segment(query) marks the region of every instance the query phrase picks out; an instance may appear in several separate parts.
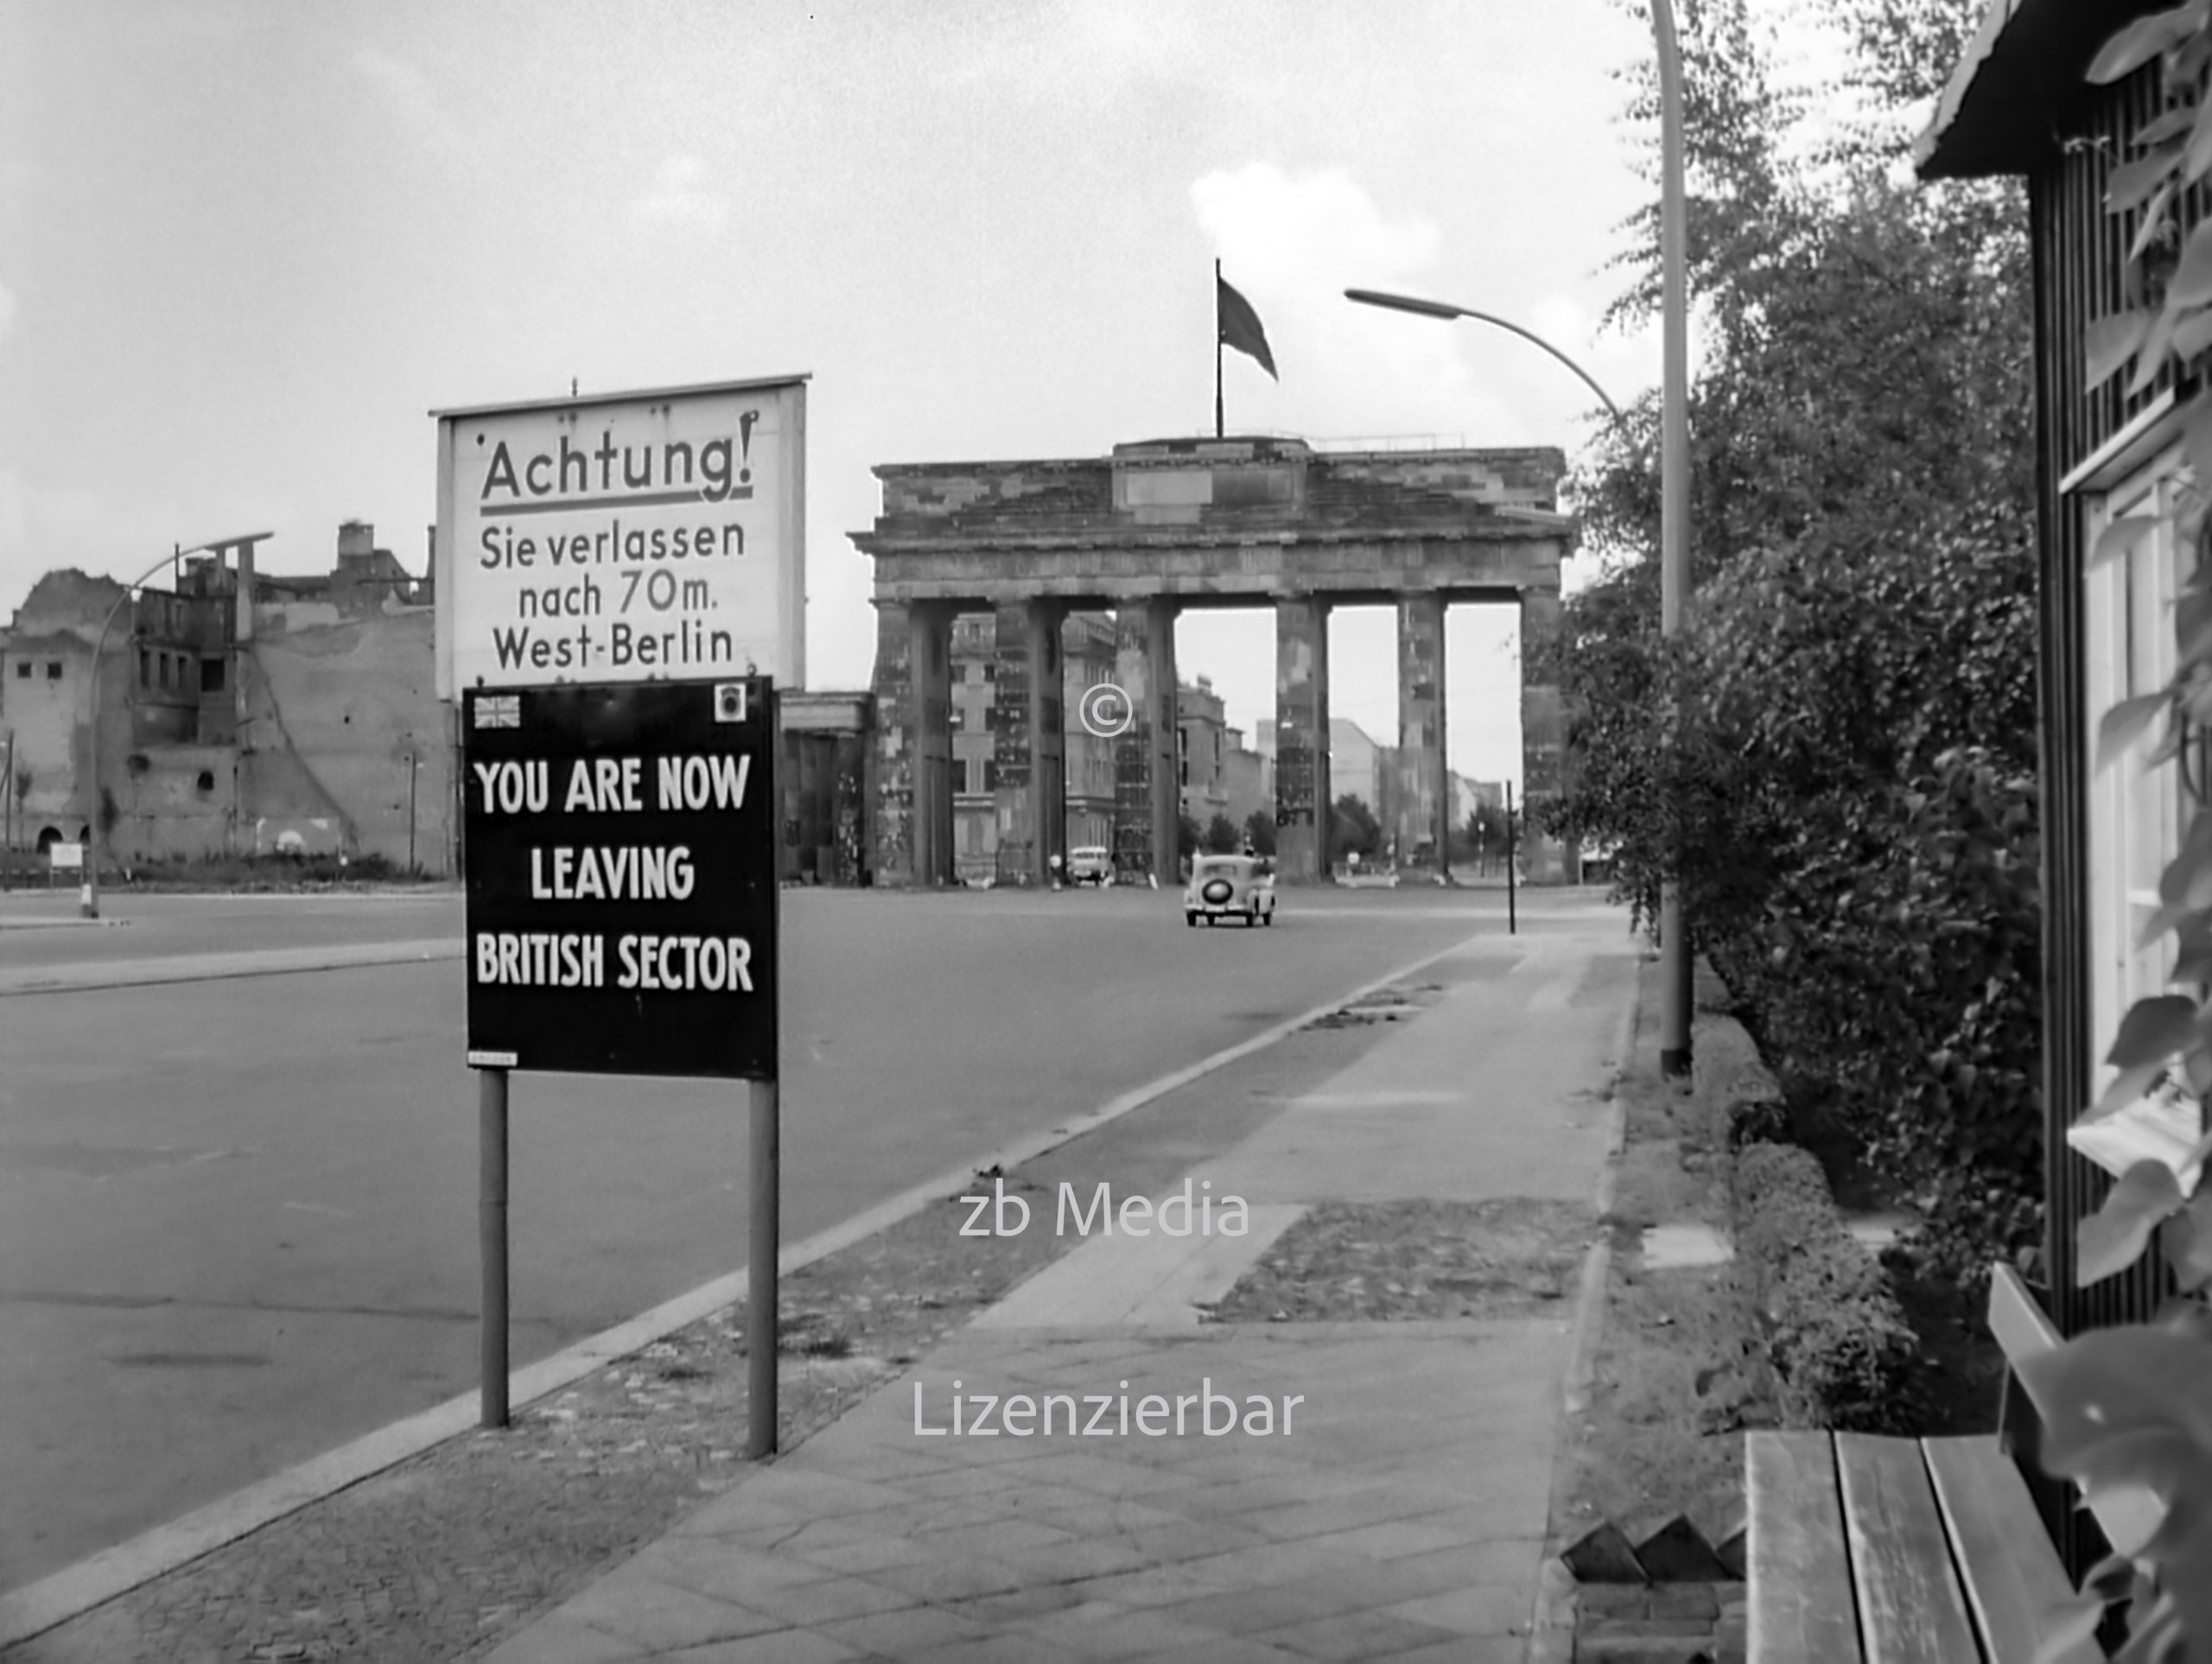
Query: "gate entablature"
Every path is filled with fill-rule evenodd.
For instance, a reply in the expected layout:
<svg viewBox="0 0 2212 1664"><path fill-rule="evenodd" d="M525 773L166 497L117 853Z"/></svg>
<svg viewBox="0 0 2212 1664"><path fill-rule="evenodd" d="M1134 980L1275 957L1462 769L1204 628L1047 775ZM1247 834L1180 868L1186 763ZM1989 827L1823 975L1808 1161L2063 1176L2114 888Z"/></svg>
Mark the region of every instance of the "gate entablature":
<svg viewBox="0 0 2212 1664"><path fill-rule="evenodd" d="M949 628L959 612L996 610L1004 678L1028 703L1026 719L994 721L1000 830L1033 881L1046 880L1061 819L1046 799L1060 788L1061 691L1050 674L1059 621L1072 607L1117 612L1119 682L1130 691L1136 717L1116 746L1118 846L1129 863L1173 882L1179 796L1173 619L1182 607L1271 604L1277 618L1276 796L1280 867L1290 880L1325 877L1329 804L1326 616L1332 606L1394 602L1399 608L1401 725L1395 831L1402 853L1428 848L1441 871L1452 814L1444 730L1443 607L1451 600L1518 600L1526 638L1556 628L1561 562L1575 546L1576 522L1556 511L1565 455L1557 448L1322 452L1298 439L1264 436L1141 441L1089 460L879 465L883 511L853 543L874 562L880 643L874 684L882 721L876 870L886 882L949 883L953 868ZM1524 790L1532 801L1556 786L1560 738L1556 690L1523 684Z"/></svg>

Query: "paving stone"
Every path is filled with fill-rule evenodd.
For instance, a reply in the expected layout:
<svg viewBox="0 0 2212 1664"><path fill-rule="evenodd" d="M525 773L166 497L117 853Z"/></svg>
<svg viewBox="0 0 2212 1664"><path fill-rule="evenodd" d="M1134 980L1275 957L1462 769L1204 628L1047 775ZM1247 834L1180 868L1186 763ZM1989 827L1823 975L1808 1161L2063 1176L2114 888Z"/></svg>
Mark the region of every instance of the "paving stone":
<svg viewBox="0 0 2212 1664"><path fill-rule="evenodd" d="M1535 1591L1533 1579L1510 1585L1478 1585L1395 1604L1383 1609L1391 1614L1461 1635L1525 1635L1532 1620Z"/></svg>
<svg viewBox="0 0 2212 1664"><path fill-rule="evenodd" d="M916 1607L897 1611L826 1621L815 1627L815 1633L868 1655L892 1656L934 1647L980 1641L988 1636L987 1629L969 1618L938 1607Z"/></svg>
<svg viewBox="0 0 2212 1664"><path fill-rule="evenodd" d="M1364 1661L1390 1657L1402 1652L1455 1639L1456 1631L1383 1612L1369 1610L1341 1614L1325 1618L1303 1621L1279 1629L1261 1632L1253 1638L1317 1660Z"/></svg>
<svg viewBox="0 0 2212 1664"><path fill-rule="evenodd" d="M1137 1607L1101 1599L1077 1587L1078 1601L1058 1610L1020 1617L1010 1627L1017 1633L1036 1635L1098 1660L1118 1660L1157 1651L1172 1645L1196 1647L1212 1638L1212 1632L1178 1622L1157 1609Z"/></svg>
<svg viewBox="0 0 2212 1664"><path fill-rule="evenodd" d="M1281 1627L1287 1623L1316 1621L1343 1613L1345 1604L1304 1588L1292 1586L1217 1591L1180 1601L1161 1609L1164 1616L1203 1630L1243 1635Z"/></svg>
<svg viewBox="0 0 2212 1664"><path fill-rule="evenodd" d="M783 1627L779 1621L753 1610L732 1604L677 1586L641 1578L601 1582L563 1608L563 1616L571 1623L582 1623L620 1637L645 1651L667 1651L710 1642L745 1637Z"/></svg>
<svg viewBox="0 0 2212 1664"><path fill-rule="evenodd" d="M1082 1654L1030 1634L1015 1635L996 1635L976 1642L960 1642L912 1652L902 1650L895 1655L905 1664L1081 1664Z"/></svg>
<svg viewBox="0 0 2212 1664"><path fill-rule="evenodd" d="M827 1637L791 1630L781 1631L733 1642L719 1642L659 1656L673 1664L842 1664L865 1656L855 1649Z"/></svg>

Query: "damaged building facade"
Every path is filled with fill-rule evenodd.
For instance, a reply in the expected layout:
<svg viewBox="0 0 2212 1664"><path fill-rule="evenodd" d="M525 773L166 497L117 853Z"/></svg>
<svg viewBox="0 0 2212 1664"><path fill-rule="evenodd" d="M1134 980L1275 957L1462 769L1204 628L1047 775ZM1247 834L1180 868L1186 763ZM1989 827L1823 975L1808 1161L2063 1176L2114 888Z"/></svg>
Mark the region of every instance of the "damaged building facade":
<svg viewBox="0 0 2212 1664"><path fill-rule="evenodd" d="M118 865L278 854L380 857L395 867L441 874L456 871L453 721L433 691L432 594L359 521L340 526L334 568L310 577L256 572L254 538L180 559L167 587L148 585L128 597L121 583L71 570L50 573L35 585L0 638L0 728L10 735L9 841L19 851L86 840L97 815L107 857Z"/></svg>

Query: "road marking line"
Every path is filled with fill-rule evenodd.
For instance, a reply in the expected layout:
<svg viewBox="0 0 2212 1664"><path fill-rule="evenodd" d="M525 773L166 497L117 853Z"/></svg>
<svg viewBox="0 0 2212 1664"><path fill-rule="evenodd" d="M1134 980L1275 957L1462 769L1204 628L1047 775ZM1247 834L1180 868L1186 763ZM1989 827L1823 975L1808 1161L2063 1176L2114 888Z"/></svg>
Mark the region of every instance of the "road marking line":
<svg viewBox="0 0 2212 1664"><path fill-rule="evenodd" d="M481 1388L474 1388L422 1413L395 1422L0 1597L0 1650L46 1631L281 1519L477 1427ZM1006 1145L876 1205L779 1254L779 1270L791 1272L841 1250L957 1193L978 1171L995 1164L1008 1171L1283 1039L1320 1018L1493 938L1480 932L1423 957L1239 1043L1119 1096L1088 1115ZM743 1267L510 1375L509 1408L516 1411L745 1298L748 1270Z"/></svg>

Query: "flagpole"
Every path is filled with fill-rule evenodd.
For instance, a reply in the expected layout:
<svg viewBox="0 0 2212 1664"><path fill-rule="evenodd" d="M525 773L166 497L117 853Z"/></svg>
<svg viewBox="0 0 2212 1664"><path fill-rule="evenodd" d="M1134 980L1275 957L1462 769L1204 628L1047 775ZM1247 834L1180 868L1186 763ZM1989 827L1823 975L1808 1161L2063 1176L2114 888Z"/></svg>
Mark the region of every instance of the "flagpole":
<svg viewBox="0 0 2212 1664"><path fill-rule="evenodd" d="M1216 402L1217 440L1225 436L1223 397L1222 338L1220 311L1221 283L1221 261L1216 258L1216 287L1217 312L1216 347Z"/></svg>

